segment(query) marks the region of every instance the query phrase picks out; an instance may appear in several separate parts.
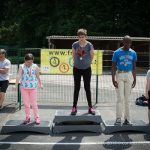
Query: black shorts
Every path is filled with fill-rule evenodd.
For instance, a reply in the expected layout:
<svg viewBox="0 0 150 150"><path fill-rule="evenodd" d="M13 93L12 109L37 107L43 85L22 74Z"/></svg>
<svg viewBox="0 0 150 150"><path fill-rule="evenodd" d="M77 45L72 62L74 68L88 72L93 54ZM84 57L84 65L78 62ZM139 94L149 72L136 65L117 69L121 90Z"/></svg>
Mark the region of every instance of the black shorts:
<svg viewBox="0 0 150 150"><path fill-rule="evenodd" d="M7 87L8 89L9 81L7 80L3 80L5 81L0 81L0 92L6 93Z"/></svg>

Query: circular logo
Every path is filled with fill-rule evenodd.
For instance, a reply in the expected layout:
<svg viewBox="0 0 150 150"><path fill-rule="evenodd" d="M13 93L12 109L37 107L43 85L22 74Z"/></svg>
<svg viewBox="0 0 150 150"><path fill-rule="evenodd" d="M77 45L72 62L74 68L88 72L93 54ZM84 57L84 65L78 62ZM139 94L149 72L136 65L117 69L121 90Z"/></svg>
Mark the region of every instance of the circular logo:
<svg viewBox="0 0 150 150"><path fill-rule="evenodd" d="M69 71L69 65L65 63L62 63L59 67L60 72L65 73Z"/></svg>
<svg viewBox="0 0 150 150"><path fill-rule="evenodd" d="M71 56L69 59L69 64L72 68L73 66L73 58Z"/></svg>
<svg viewBox="0 0 150 150"><path fill-rule="evenodd" d="M60 63L60 61L58 57L51 57L49 61L51 66L53 67L57 67Z"/></svg>

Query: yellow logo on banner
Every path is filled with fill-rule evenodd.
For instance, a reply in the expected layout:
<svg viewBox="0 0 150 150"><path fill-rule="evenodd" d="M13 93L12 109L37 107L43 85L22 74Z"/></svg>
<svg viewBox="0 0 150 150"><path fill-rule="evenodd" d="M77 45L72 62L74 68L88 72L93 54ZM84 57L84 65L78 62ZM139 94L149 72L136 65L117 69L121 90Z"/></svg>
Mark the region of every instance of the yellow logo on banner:
<svg viewBox="0 0 150 150"><path fill-rule="evenodd" d="M41 49L41 73L44 74L72 74L73 68L72 70L73 65L72 52L70 48L70 50L66 49ZM92 74L94 74L98 75L102 74L102 51L98 50L94 50L94 57L93 61L91 65L92 69Z"/></svg>

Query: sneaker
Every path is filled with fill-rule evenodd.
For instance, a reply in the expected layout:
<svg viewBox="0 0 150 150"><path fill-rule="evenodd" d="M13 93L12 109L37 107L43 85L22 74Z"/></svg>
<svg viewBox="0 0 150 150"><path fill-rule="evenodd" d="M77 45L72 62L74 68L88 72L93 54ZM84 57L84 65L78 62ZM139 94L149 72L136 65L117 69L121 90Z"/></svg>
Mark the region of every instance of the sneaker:
<svg viewBox="0 0 150 150"><path fill-rule="evenodd" d="M77 111L77 108L76 107L72 107L71 114L72 115L76 115Z"/></svg>
<svg viewBox="0 0 150 150"><path fill-rule="evenodd" d="M129 122L126 118L123 124L124 125L132 125L131 122Z"/></svg>
<svg viewBox="0 0 150 150"><path fill-rule="evenodd" d="M117 118L115 123L113 124L116 125L121 125L121 118Z"/></svg>
<svg viewBox="0 0 150 150"><path fill-rule="evenodd" d="M35 124L38 125L40 124L40 119L38 118L35 119Z"/></svg>
<svg viewBox="0 0 150 150"><path fill-rule="evenodd" d="M89 107L88 113L94 115L95 115L95 109L93 107Z"/></svg>
<svg viewBox="0 0 150 150"><path fill-rule="evenodd" d="M26 124L30 123L30 118L26 118L24 122L23 123L24 125L28 125Z"/></svg>

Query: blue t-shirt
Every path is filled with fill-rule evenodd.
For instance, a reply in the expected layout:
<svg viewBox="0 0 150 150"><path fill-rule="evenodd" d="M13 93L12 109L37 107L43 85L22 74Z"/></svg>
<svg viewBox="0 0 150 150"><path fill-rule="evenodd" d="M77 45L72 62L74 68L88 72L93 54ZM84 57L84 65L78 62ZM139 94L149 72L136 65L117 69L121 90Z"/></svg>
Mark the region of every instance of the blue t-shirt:
<svg viewBox="0 0 150 150"><path fill-rule="evenodd" d="M135 51L130 48L128 49L130 50L124 50L121 48L120 48L116 50L113 55L112 60L112 61L116 63L116 66L118 70L131 71L133 70L133 63L137 61L137 55Z"/></svg>
<svg viewBox="0 0 150 150"><path fill-rule="evenodd" d="M72 47L75 51L74 66L75 67L79 69L86 69L90 67L91 65L91 58L90 51L94 49L92 44L89 42L88 41L85 47L81 47L79 44L79 41L77 41L73 43L72 46Z"/></svg>

